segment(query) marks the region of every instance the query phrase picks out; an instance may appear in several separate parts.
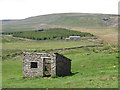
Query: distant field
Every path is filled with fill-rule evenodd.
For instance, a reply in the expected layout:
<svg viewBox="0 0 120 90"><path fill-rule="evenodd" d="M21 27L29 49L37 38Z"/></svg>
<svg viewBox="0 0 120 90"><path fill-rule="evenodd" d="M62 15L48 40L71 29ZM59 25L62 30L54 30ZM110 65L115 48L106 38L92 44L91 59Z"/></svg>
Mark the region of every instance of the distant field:
<svg viewBox="0 0 120 90"><path fill-rule="evenodd" d="M85 42L79 41L72 41L58 40L43 40L39 41L31 42L26 41L16 42L3 43L2 46L3 49L13 49L28 50L37 50L35 49L40 50L45 49L43 50L54 49L65 48L72 47L76 47L89 45L93 45L93 44Z"/></svg>
<svg viewBox="0 0 120 90"><path fill-rule="evenodd" d="M65 28L74 30L78 30L79 31L91 33L97 36L105 41L105 43L107 43L111 45L117 46L118 44L118 33L117 28L119 23L118 20L119 16L115 15L105 14L97 14L79 13L61 13L59 14L54 14L44 15L33 17L28 18L20 20L15 20L7 22L3 22L3 32L12 32L29 31L38 30L42 28L48 29L49 28Z"/></svg>
<svg viewBox="0 0 120 90"><path fill-rule="evenodd" d="M99 38L104 40L105 42L106 43L110 46L118 46L118 29L117 28L115 29L105 28L107 29L76 29L74 28L73 30L84 32L87 32L95 35Z"/></svg>
<svg viewBox="0 0 120 90"><path fill-rule="evenodd" d="M3 88L118 88L118 57L117 59L118 54L116 53L109 53L109 51L104 51L103 49L104 52L99 51L99 47L97 50L98 52L94 52L91 50L96 50L95 48L90 48L92 49L82 49L70 50L64 51L64 55L72 60L72 71L73 75L71 76L62 77L54 78L45 78L47 79L40 78L26 79L22 78L22 59L15 60L11 59L7 61L6 60L2 62L3 64L2 68L3 68L2 74L3 78L2 84Z"/></svg>
<svg viewBox="0 0 120 90"><path fill-rule="evenodd" d="M1 42L2 40L2 43L9 42L13 42L24 41L22 40L17 39L10 37L3 36L1 37L0 38L1 40L2 38Z"/></svg>
<svg viewBox="0 0 120 90"><path fill-rule="evenodd" d="M80 32L76 31L70 30L62 28L53 28L51 29L44 30L44 29L32 31L27 31L21 32L23 31L19 32L7 32L2 34L5 35L3 34L8 35L13 35L13 37L18 37L31 39L36 40L45 40L52 39L50 40L55 39L64 39L70 36L74 36L87 37L91 37L95 36L89 33L83 32L78 31Z"/></svg>
<svg viewBox="0 0 120 90"><path fill-rule="evenodd" d="M24 50L22 51L27 50L34 50L32 51L36 50L39 51L44 50L59 49L69 48L76 47L84 46L89 45L96 45L93 43L94 44L90 43L81 41L73 41L57 40L42 40L36 41L32 40L34 41L24 40L18 40L20 39L4 36L2 36L2 60L6 60L6 59L8 60L22 54L22 52L17 50Z"/></svg>

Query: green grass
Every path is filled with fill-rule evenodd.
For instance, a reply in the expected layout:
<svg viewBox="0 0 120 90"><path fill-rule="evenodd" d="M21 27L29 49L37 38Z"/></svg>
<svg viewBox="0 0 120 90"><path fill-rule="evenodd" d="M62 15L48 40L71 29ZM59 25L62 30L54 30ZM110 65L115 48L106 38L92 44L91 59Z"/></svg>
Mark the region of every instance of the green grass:
<svg viewBox="0 0 120 90"><path fill-rule="evenodd" d="M118 65L118 58L115 58L119 55L116 53L109 54L109 51L96 53L91 51L93 49L84 49L86 48L82 49L68 50L64 51L64 55L69 58L72 59L72 73L74 73L75 74L71 76L52 78L47 79L37 78L28 79L26 78L22 78L22 59L20 60L15 60L3 61L2 65L3 71L3 80L2 85L3 83L3 88L117 88L118 86ZM89 55L85 54L88 53L89 53ZM62 52L63 54L63 51ZM115 66L117 67L114 67Z"/></svg>
<svg viewBox="0 0 120 90"><path fill-rule="evenodd" d="M0 89L2 89L2 59L0 57Z"/></svg>
<svg viewBox="0 0 120 90"><path fill-rule="evenodd" d="M10 59L17 56L22 54L22 52L21 51L17 51L7 50L2 50L2 60Z"/></svg>
<svg viewBox="0 0 120 90"><path fill-rule="evenodd" d="M5 88L117 88L118 86L118 56L117 52L112 53L109 51L113 51L113 49L109 48L106 45L105 47L101 47L89 48L85 47L80 49L68 50L64 50L56 51L59 53L64 55L72 60L72 68L71 70L73 74L72 76L60 77L53 78L49 78L43 79L42 77L38 78L23 78L22 75L22 58L20 54L18 55L16 55L16 53L20 53L19 51L15 51L5 50L2 51L4 57L5 57L2 63L2 87ZM93 44L85 42L79 41L75 41L55 40L50 40L32 41L33 42L25 41L18 41L20 40L15 41L10 39L10 42L5 42L1 45L3 46L2 49L12 49L17 50L15 49L28 50L38 50L38 51L43 49L47 50L52 49L65 48L82 46L91 45ZM10 57L6 57L9 55L10 55Z"/></svg>
<svg viewBox="0 0 120 90"><path fill-rule="evenodd" d="M72 47L77 47L87 45L93 45L90 43L79 41L72 41L58 40L40 40L42 41L32 42L24 42L26 41L19 42L15 42L3 43L3 47L1 48L6 49L16 49L27 50L31 49L29 50L37 50L35 49L39 50L46 49L44 50L53 49L65 48Z"/></svg>
<svg viewBox="0 0 120 90"><path fill-rule="evenodd" d="M23 41L23 40L18 39L10 37L4 36L0 37L0 38L2 42L3 43L8 42L12 42Z"/></svg>
<svg viewBox="0 0 120 90"><path fill-rule="evenodd" d="M3 33L1 34L9 35L13 35L13 37L19 37L31 39L36 40L45 40L52 39L50 40L57 39L64 39L70 36L74 36L87 37L94 37L92 36L96 37L95 36L89 33L82 32L76 31L71 30L62 28L54 28L45 30L44 29L32 31L17 32L11 32ZM41 31L42 30L44 31Z"/></svg>

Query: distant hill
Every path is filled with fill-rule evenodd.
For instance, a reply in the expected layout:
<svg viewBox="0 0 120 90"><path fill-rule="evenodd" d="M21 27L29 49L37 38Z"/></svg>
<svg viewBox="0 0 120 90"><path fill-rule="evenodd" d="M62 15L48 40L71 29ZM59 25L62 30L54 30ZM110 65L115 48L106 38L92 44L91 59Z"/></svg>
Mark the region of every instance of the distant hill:
<svg viewBox="0 0 120 90"><path fill-rule="evenodd" d="M15 21L19 19L2 19L4 20L0 20L3 22Z"/></svg>
<svg viewBox="0 0 120 90"><path fill-rule="evenodd" d="M25 18L27 19L15 20L10 20L6 21L4 20L2 21L3 27L3 32L12 31L20 31L37 30L43 28L62 28L60 27L67 28L77 28L90 29L95 28L93 29L106 28L116 28L118 24L118 20L117 22L118 17L117 15L105 14L96 14L80 13L62 13L58 14L54 14L42 15L33 17Z"/></svg>

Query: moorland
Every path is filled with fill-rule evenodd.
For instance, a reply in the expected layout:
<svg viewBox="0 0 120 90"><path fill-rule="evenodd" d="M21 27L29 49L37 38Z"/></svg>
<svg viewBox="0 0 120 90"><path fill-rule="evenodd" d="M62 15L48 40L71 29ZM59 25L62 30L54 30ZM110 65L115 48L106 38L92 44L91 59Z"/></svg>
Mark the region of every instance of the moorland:
<svg viewBox="0 0 120 90"><path fill-rule="evenodd" d="M98 14L76 13L64 13L62 14L52 14L33 17L28 18L19 20L14 20L2 21L3 23L3 30L1 33L3 34L0 38L2 41L2 75L2 87L5 88L117 88L118 86L118 57L119 59L118 52L118 32L117 27L119 23L118 20L117 22L118 17L117 15L103 14ZM63 77L45 77L27 78L23 78L22 75L22 59L23 55L22 53L23 51L35 53L41 52L44 53L53 53L57 52L64 55L72 60L71 71L72 71L72 75ZM81 36L81 40L77 41L67 41L64 39L70 36ZM103 45L102 47L96 46L98 47L86 47L89 45ZM81 47L79 46L83 46L82 48L68 49L64 48ZM92 39L93 37L97 39ZM57 50L57 49L61 49L62 50Z"/></svg>

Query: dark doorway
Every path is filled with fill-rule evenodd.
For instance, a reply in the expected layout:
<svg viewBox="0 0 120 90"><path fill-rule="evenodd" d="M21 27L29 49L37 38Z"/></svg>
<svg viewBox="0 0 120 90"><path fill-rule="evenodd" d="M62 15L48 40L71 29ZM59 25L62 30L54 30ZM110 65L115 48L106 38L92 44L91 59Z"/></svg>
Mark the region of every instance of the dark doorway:
<svg viewBox="0 0 120 90"><path fill-rule="evenodd" d="M48 58L44 58L45 64L45 72L44 73L46 77L52 76L51 75L51 58L47 57Z"/></svg>

